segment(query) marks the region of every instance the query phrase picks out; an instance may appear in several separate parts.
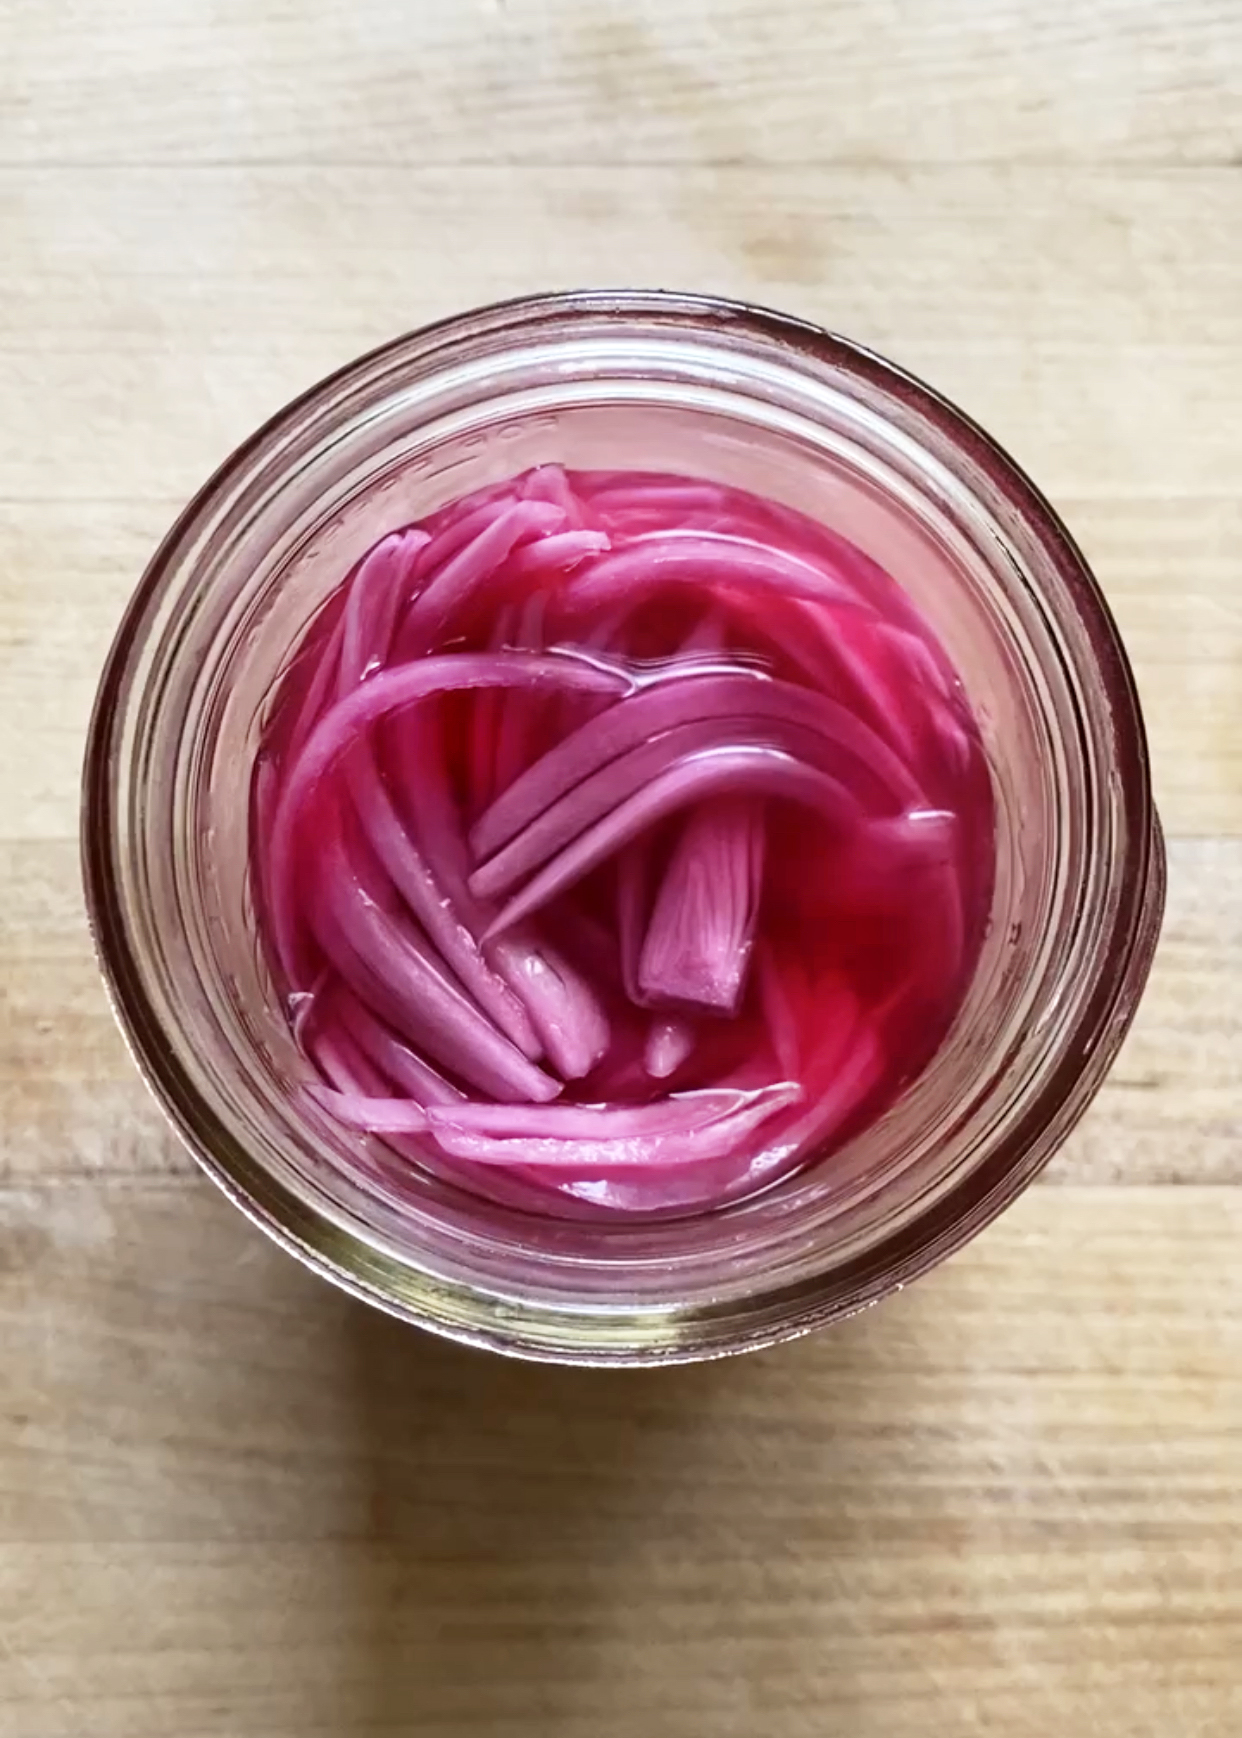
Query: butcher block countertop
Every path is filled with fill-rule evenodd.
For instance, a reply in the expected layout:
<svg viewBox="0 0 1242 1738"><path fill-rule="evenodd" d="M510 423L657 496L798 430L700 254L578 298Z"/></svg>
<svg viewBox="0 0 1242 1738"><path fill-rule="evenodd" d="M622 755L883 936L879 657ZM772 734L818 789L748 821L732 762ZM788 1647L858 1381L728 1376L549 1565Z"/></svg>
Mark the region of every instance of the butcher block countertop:
<svg viewBox="0 0 1242 1738"><path fill-rule="evenodd" d="M1242 1733L1242 9L1235 0L30 0L0 1L0 1738L1238 1738ZM658 1374L528 1368L435 1341L342 1298L268 1243L193 1169L137 1081L98 984L81 908L76 839L79 754L96 676L123 603L176 509L237 441L303 386L389 335L468 305L534 288L620 283L709 289L782 307L855 336L932 380L1006 443L1059 505L1093 562L1131 650L1146 709L1171 868L1167 924L1145 1004L1108 1085L1041 1183L968 1250L902 1296L832 1332L752 1358Z"/></svg>

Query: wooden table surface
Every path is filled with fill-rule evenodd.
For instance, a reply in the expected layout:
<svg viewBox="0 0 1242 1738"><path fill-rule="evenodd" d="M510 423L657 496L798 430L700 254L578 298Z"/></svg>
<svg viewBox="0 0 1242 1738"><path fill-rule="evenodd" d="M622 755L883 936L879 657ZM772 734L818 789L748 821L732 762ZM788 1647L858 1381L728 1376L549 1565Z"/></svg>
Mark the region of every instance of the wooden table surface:
<svg viewBox="0 0 1242 1738"><path fill-rule="evenodd" d="M965 1738L1237 1738L1242 1731L1242 11L1237 0L35 0L0 0L0 1733L5 1738L703 1738ZM1132 650L1147 710L1172 867L1167 928L1144 1009L1109 1085L1048 1177L972 1248L907 1294L844 1328L755 1359L658 1375L530 1370L440 1344L351 1305L268 1245L191 1169L137 1082L106 1009L83 928L75 838L79 752L96 674L124 599L177 506L239 438L301 386L389 334L471 303L530 288L618 282L699 287L763 300L847 331L929 377L1006 441L1061 506L1095 564Z"/></svg>

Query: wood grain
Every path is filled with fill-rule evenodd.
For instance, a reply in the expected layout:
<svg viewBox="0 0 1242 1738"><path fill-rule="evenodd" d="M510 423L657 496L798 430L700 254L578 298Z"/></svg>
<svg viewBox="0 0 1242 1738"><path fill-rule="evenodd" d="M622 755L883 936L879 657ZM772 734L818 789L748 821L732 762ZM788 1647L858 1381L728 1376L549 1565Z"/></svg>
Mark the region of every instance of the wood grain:
<svg viewBox="0 0 1242 1738"><path fill-rule="evenodd" d="M1159 499L1193 515L1200 500L1233 500L1242 431L1239 379L1242 351L1242 176L1232 170L1078 170L1005 166L951 171L775 168L514 169L201 168L0 171L0 221L12 244L0 261L0 394L19 426L36 427L49 389L65 409L41 442L15 443L6 455L4 494L21 499L184 497L242 436L310 380L396 332L459 307L533 289L590 283L671 283L774 302L860 338L935 381L1010 445L1054 496Z"/></svg>
<svg viewBox="0 0 1242 1738"><path fill-rule="evenodd" d="M359 0L0 0L0 1519L0 1738L699 1738L924 1738L1237 1738L1242 1725L1242 409L1242 12L1232 0L766 0ZM90 954L77 879L77 762L98 667L130 587L177 508L237 440L313 378L397 331L481 299L594 281L699 286L785 307L870 342L948 391L1007 443L1056 501L1093 562L1134 657L1170 848L1169 917L1148 995L1110 1082L1039 1188L930 1280L835 1333L741 1363L649 1377L524 1369L434 1343L348 1303L272 1248L199 1179L150 1104L111 1021Z"/></svg>
<svg viewBox="0 0 1242 1738"><path fill-rule="evenodd" d="M1242 148L1242 20L1231 0L1107 0L1085 11L1075 0L1046 0L1035 12L1021 0L840 0L808 10L803 0L601 0L461 0L452 7L374 0L346 9L324 0L128 0L102 9L74 0L49 15L42 0L9 0L3 15L7 95L0 111L0 160L20 162L328 163L624 163L1069 161L1233 162Z"/></svg>
<svg viewBox="0 0 1242 1738"><path fill-rule="evenodd" d="M401 1731L669 1734L844 1731L881 1738L988 1731L1042 1738L1063 1723L1116 1738L1183 1732L1232 1738L1242 1631L1239 1564L1242 1323L1235 1275L1242 1197L1233 1189L1036 1192L975 1247L915 1291L829 1335L749 1361L650 1378L523 1368L433 1343L335 1296L266 1244L203 1184L193 1205L158 1183L86 1182L67 1189L8 1190L0 1199L0 1318L11 1371L4 1403L10 1440L0 1491L0 1609L9 1732L269 1738L322 1731L343 1738Z"/></svg>

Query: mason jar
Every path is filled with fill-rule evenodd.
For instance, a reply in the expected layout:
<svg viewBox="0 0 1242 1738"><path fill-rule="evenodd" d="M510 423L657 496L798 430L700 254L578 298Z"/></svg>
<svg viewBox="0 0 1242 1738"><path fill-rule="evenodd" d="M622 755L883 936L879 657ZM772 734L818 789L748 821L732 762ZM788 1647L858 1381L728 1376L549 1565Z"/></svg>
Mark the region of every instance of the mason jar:
<svg viewBox="0 0 1242 1738"><path fill-rule="evenodd" d="M651 1365L708 1358L787 1340L858 1310L915 1278L970 1239L1034 1179L1092 1100L1134 1014L1155 948L1164 897L1164 858L1134 680L1099 587L1056 512L997 443L931 388L855 344L779 313L689 294L589 292L540 296L466 313L394 341L313 387L242 444L187 507L153 558L122 620L101 681L85 758L82 846L87 900L102 973L138 1066L193 1157L239 1207L289 1251L355 1296L453 1339L511 1354L570 1363ZM415 1166L377 1163L377 1137L332 1128L297 1088L307 1073L257 935L249 881L250 775L278 677L309 623L361 554L382 535L466 493L550 461L578 469L665 471L749 489L842 531L898 579L954 661L980 726L993 783L996 861L991 913L974 973L951 1029L928 1066L885 1113L836 1151L747 1200L681 1217L576 1222L507 1207Z"/></svg>

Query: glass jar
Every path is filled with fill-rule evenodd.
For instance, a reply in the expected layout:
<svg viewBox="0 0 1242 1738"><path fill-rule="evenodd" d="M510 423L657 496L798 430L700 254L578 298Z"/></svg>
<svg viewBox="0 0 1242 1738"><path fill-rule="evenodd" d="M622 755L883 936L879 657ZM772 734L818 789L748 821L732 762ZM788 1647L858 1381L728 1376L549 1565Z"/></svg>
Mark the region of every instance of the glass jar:
<svg viewBox="0 0 1242 1738"><path fill-rule="evenodd" d="M294 1254L356 1295L448 1337L518 1355L586 1364L653 1364L707 1358L788 1339L868 1305L960 1247L1031 1182L1090 1102L1131 1020L1153 956L1163 904L1164 862L1135 687L1112 620L1085 562L1050 506L995 442L928 387L851 343L779 314L717 300L662 293L575 293L526 299L459 316L385 346L310 390L244 443L188 506L156 554L122 622L102 679L86 752L82 849L88 903L102 969L138 1064L191 1152L236 1203ZM850 536L904 584L954 659L980 720L996 787L997 869L991 921L976 973L953 1029L930 1066L883 1117L835 1154L747 1201L690 1218L610 1223L534 1218L407 1167L399 1185L373 1140L314 1123L289 1081L305 1074L255 934L247 876L250 769L276 678L315 610L375 538L468 491L548 460L583 468L666 470L742 486L812 514Z"/></svg>

